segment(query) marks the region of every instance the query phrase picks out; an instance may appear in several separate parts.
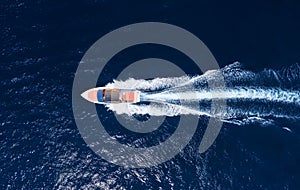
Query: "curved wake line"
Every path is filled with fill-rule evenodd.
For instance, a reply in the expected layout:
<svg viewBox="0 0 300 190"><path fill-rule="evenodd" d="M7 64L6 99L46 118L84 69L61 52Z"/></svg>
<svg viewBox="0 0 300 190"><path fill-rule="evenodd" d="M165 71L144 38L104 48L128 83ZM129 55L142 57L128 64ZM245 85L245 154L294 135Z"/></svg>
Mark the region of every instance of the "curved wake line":
<svg viewBox="0 0 300 190"><path fill-rule="evenodd" d="M131 89L135 89L145 91L150 90L148 91L152 91L159 90L169 88L177 86L180 84L184 83L189 82L191 78L187 76L183 76L181 77L159 78L157 78L152 80L136 79L130 78L125 81L119 81L115 80L111 83L109 83L104 87L116 88Z"/></svg>

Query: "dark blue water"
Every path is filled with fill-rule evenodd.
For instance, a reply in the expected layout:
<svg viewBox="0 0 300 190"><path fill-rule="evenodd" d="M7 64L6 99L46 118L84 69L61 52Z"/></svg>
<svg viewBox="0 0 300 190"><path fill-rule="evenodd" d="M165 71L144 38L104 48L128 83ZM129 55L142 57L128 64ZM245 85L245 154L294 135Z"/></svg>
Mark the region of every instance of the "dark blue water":
<svg viewBox="0 0 300 190"><path fill-rule="evenodd" d="M210 49L222 67L238 60L244 64L248 70L257 71L267 68L278 69L300 61L300 21L299 3L295 1L260 1L245 3L237 1L223 2L202 0L197 3L166 1L151 3L116 1L15 1L3 0L0 6L0 54L0 102L1 106L0 117L0 189L115 189L300 189L300 127L298 122L280 120L270 125L263 126L255 123L243 126L226 123L213 146L202 155L197 152L204 129L202 125L208 121L207 117L199 118L204 122L199 124L196 134L184 151L171 160L156 167L141 169L127 169L111 164L99 157L87 146L80 135L73 118L71 98L73 80L78 64L86 50L103 35L119 27L133 23L146 21L165 22L185 28L201 39ZM126 64L142 58L157 57L172 61L192 75L199 74L189 59L163 47L159 49L149 46L131 50L116 57L113 64L107 67L107 73L98 84L103 85L112 80ZM125 143L131 143L136 146L141 146L145 143L157 144L156 136L160 136L158 140L164 140L173 132L178 120L177 116L168 120L167 124L149 137L141 137L140 141L131 140L129 134L124 135L130 139ZM113 113L99 106L100 118L109 118ZM113 129L112 133L128 133L120 127L120 131ZM117 61L122 59L122 64L115 66ZM282 129L284 127L291 128L292 132ZM110 128L114 128L114 120Z"/></svg>

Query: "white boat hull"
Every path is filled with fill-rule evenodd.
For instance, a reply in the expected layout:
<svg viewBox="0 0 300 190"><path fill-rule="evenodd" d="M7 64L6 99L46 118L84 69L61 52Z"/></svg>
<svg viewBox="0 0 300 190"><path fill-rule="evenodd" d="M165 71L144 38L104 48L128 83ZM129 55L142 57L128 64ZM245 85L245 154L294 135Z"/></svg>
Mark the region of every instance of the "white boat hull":
<svg viewBox="0 0 300 190"><path fill-rule="evenodd" d="M140 96L141 92L137 90L129 89L110 88L104 87L96 87L98 88L93 88L86 91L81 94L82 97L87 100L93 103L100 104L108 104L115 103L113 104L126 103L135 103L140 102Z"/></svg>

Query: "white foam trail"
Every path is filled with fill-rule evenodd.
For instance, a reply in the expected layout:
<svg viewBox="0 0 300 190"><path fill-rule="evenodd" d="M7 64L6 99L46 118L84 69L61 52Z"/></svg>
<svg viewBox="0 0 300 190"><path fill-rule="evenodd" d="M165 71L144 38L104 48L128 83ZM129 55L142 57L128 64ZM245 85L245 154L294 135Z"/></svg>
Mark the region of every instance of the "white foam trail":
<svg viewBox="0 0 300 190"><path fill-rule="evenodd" d="M111 110L116 112L116 114L123 114L132 115L139 114L143 115L148 114L152 116L175 116L184 114L203 115L218 118L224 121L240 124L254 120L258 120L264 123L270 122L266 118L272 117L277 118L300 119L300 94L298 89L299 85L300 66L297 64L285 69L281 71L265 70L258 73L254 73L243 69L241 64L237 62L220 70L214 70L208 71L202 75L193 77L186 76L173 78L157 78L152 80L136 79L131 78L125 81L115 81L107 85L107 87L132 89L137 89L142 91L141 100L149 103L131 104L111 104L105 105ZM219 71L223 73L227 88L221 89L212 89L208 88L207 81L218 82ZM226 109L211 109L210 101L221 102L227 101ZM286 88L291 87L292 91Z"/></svg>
<svg viewBox="0 0 300 190"><path fill-rule="evenodd" d="M283 105L300 105L300 96L298 92L289 92L278 89L258 89L243 88L239 89L227 89L223 91L212 91L171 93L166 92L154 94L147 94L144 96L150 100L151 104L147 105L143 104L139 105L133 104L110 104L106 106L110 109L114 111L118 114L125 114L129 115L140 114L144 115L147 114L154 116L175 116L183 114L202 115L217 117L221 119L229 119L241 114L251 116L258 115L262 116L272 114L278 117L287 117L285 114L274 112L274 109L269 109L264 111L260 108L256 109L262 113L260 113L247 108L234 107L232 105L227 108L227 112L220 113L211 111L210 108L200 106L198 102L205 100L222 99L239 101L243 100L251 104L256 104L258 99L262 102L271 104L280 103ZM178 101L173 100L180 100Z"/></svg>
<svg viewBox="0 0 300 190"><path fill-rule="evenodd" d="M220 90L208 90L184 92L168 92L168 91L160 93L152 94L148 94L144 95L145 98L151 100L169 101L176 100L196 100L200 101L202 100L225 99L239 99L262 100L267 101L278 102L291 103L300 104L300 96L299 92L285 91L278 89L273 89L251 88L246 88L241 87L241 88L230 89Z"/></svg>

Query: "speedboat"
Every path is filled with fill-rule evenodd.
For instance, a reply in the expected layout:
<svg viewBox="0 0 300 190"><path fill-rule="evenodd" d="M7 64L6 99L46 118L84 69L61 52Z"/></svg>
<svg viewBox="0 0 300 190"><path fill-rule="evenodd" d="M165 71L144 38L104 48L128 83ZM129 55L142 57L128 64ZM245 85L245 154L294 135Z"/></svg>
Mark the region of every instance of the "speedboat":
<svg viewBox="0 0 300 190"><path fill-rule="evenodd" d="M110 88L105 87L96 87L98 88L93 88L86 91L81 94L82 97L87 100L93 103L101 104L105 104L114 103L114 104L121 103L135 103L140 102L140 96L141 92L137 90L131 89Z"/></svg>

